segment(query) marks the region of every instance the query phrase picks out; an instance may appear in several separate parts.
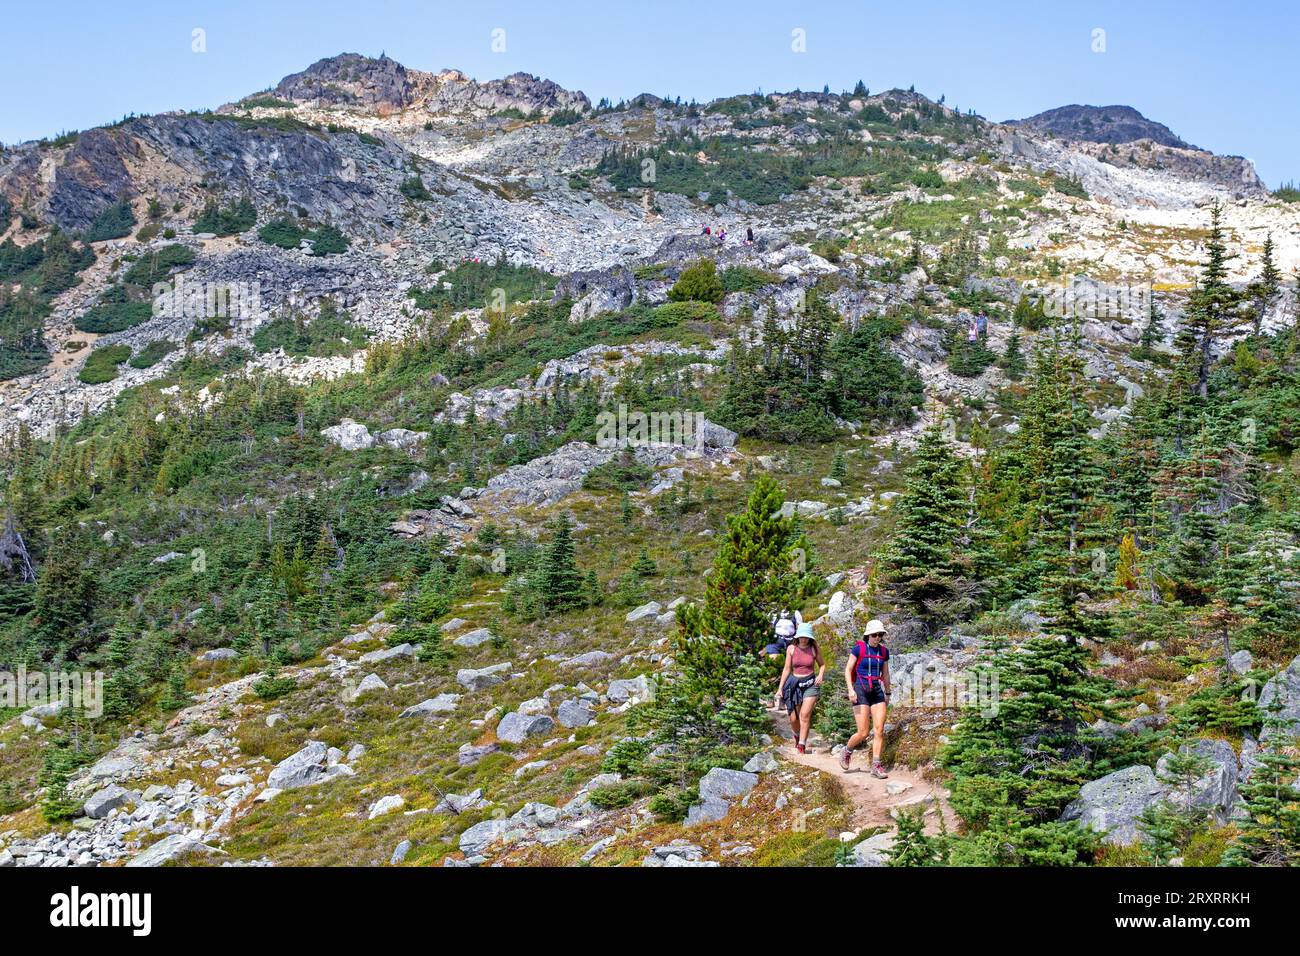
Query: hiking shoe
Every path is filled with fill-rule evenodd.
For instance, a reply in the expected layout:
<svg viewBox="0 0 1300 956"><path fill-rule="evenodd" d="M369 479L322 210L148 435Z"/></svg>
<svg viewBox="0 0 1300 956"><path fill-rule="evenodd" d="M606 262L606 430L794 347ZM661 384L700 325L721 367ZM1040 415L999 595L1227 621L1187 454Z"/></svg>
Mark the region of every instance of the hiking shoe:
<svg viewBox="0 0 1300 956"><path fill-rule="evenodd" d="M796 745L798 753L802 754L806 754L806 745L801 742Z"/></svg>
<svg viewBox="0 0 1300 956"><path fill-rule="evenodd" d="M873 767L871 772L874 777L884 779L888 777L888 775L882 763L876 762Z"/></svg>
<svg viewBox="0 0 1300 956"><path fill-rule="evenodd" d="M852 752L846 748L843 751L840 756L839 761L841 768L845 771L849 771L852 756Z"/></svg>

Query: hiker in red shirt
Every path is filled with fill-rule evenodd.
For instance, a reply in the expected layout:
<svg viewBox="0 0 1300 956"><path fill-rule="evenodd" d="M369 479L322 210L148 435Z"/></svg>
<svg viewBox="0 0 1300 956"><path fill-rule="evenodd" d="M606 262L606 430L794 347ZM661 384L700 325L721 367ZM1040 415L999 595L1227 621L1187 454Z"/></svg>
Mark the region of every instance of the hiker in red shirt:
<svg viewBox="0 0 1300 956"><path fill-rule="evenodd" d="M867 739L869 721L872 740L873 765L870 773L877 778L888 777L881 761L884 741L884 727L890 690L889 651L882 642L886 629L881 620L873 619L867 625L862 640L856 641L849 651L849 657L844 674L857 730L849 739L840 759L841 769L848 771L854 749Z"/></svg>

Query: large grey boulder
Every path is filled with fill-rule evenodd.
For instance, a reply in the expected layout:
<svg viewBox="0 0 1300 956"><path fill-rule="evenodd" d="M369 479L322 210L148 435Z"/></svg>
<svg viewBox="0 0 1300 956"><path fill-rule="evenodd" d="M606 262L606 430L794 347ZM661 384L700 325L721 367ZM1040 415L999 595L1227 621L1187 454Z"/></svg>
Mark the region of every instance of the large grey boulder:
<svg viewBox="0 0 1300 956"><path fill-rule="evenodd" d="M1281 702L1280 718L1291 722L1289 732L1292 737L1300 735L1300 656L1298 656L1288 666L1265 685L1257 702L1261 709L1268 712L1276 699ZM1265 731L1265 737L1277 735L1279 731L1270 728Z"/></svg>
<svg viewBox="0 0 1300 956"><path fill-rule="evenodd" d="M352 451L372 448L376 442L365 425L348 418L344 418L339 425L329 427L321 430L320 434L329 442L346 451Z"/></svg>
<svg viewBox="0 0 1300 956"><path fill-rule="evenodd" d="M83 807L85 814L92 819L96 820L105 819L112 810L138 800L138 795L131 792L116 784L111 785L98 791L87 800Z"/></svg>
<svg viewBox="0 0 1300 956"><path fill-rule="evenodd" d="M1210 814L1218 822L1225 823L1237 799L1238 763L1236 754L1232 746L1225 740L1202 738L1184 745L1180 750L1183 754L1193 754L1208 761L1207 770L1186 789L1172 779L1169 772L1170 754L1163 755L1157 763L1156 775L1167 786L1170 803L1184 810L1199 810Z"/></svg>
<svg viewBox="0 0 1300 956"><path fill-rule="evenodd" d="M859 843L854 847L853 854L856 866L863 867L883 867L888 865L887 851L891 849L895 841L895 835L890 832L878 834Z"/></svg>
<svg viewBox="0 0 1300 956"><path fill-rule="evenodd" d="M459 669L456 676L457 682L471 691L479 691L498 684L504 681L511 667L510 661L501 663L478 669Z"/></svg>
<svg viewBox="0 0 1300 956"><path fill-rule="evenodd" d="M376 650L363 655L358 659L362 663L380 663L400 657L414 657L416 653L415 646L409 643L404 643L395 647Z"/></svg>
<svg viewBox="0 0 1300 956"><path fill-rule="evenodd" d="M184 834L173 834L151 846L126 863L125 867L154 867L177 861L192 854L223 854L221 850L207 845Z"/></svg>
<svg viewBox="0 0 1300 956"><path fill-rule="evenodd" d="M704 419L700 432L700 440L704 447L724 450L734 448L738 439L737 433L710 421Z"/></svg>
<svg viewBox="0 0 1300 956"><path fill-rule="evenodd" d="M715 799L704 799L699 803L690 806L684 824L689 827L708 822L715 822L724 818L730 810L727 800Z"/></svg>
<svg viewBox="0 0 1300 956"><path fill-rule="evenodd" d="M266 782L269 789L285 790L306 786L323 781L326 777L329 747L321 741L308 741L301 750L280 762L269 774Z"/></svg>
<svg viewBox="0 0 1300 956"><path fill-rule="evenodd" d="M474 648L491 641L492 635L489 629L485 628L478 628L464 634L453 641L456 646L464 648Z"/></svg>
<svg viewBox="0 0 1300 956"><path fill-rule="evenodd" d="M512 743L523 743L527 738L549 732L555 727L554 721L547 715L528 715L513 711L502 718L496 730L497 739Z"/></svg>
<svg viewBox="0 0 1300 956"><path fill-rule="evenodd" d="M1125 846L1131 844L1139 838L1137 819L1144 810L1164 798L1165 790L1150 767L1135 764L1083 785L1078 798L1067 807L1060 818L1065 821L1076 820L1103 834L1104 841L1112 845Z"/></svg>
<svg viewBox="0 0 1300 956"><path fill-rule="evenodd" d="M455 710L461 695L449 693L444 693L435 698L430 698L405 709L399 714L399 718L404 718L422 716L428 716L432 714L449 713Z"/></svg>
<svg viewBox="0 0 1300 956"><path fill-rule="evenodd" d="M461 851L467 856L477 855L498 841L507 840L526 831L526 827L511 819L487 819L470 827L460 834L458 844Z"/></svg>
<svg viewBox="0 0 1300 956"><path fill-rule="evenodd" d="M648 617L656 617L662 612L662 608L659 602L655 601L651 601L641 606L636 608L625 615L625 620L630 623L633 623Z"/></svg>
<svg viewBox="0 0 1300 956"><path fill-rule="evenodd" d="M730 800L747 795L759 781L759 776L755 773L714 767L700 781L698 790L702 801L716 799Z"/></svg>
<svg viewBox="0 0 1300 956"><path fill-rule="evenodd" d="M609 700L618 703L630 700L634 702L648 701L653 699L654 693L653 684L645 674L632 679L623 679L611 681L606 693Z"/></svg>
<svg viewBox="0 0 1300 956"><path fill-rule="evenodd" d="M561 702L557 712L558 723L567 728L586 727L594 717L594 712L587 707L584 703L576 699L567 699Z"/></svg>

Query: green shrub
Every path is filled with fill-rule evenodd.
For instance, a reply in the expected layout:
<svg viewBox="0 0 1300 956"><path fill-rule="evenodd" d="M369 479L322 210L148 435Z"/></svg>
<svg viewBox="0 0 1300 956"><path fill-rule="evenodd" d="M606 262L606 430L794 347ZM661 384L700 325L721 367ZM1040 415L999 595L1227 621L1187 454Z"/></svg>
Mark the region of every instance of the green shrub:
<svg viewBox="0 0 1300 956"><path fill-rule="evenodd" d="M350 244L347 237L332 225L325 225L306 236L312 243L311 255L318 257L345 252Z"/></svg>
<svg viewBox="0 0 1300 956"><path fill-rule="evenodd" d="M101 384L112 380L118 376L118 366L131 358L131 348L123 343L103 347L92 351L79 375L79 380L86 384Z"/></svg>
<svg viewBox="0 0 1300 956"><path fill-rule="evenodd" d="M280 217L268 223L259 229L258 236L261 241L286 249L297 249L306 233L287 217Z"/></svg>
<svg viewBox="0 0 1300 956"><path fill-rule="evenodd" d="M194 233L213 233L219 236L227 236L243 232L251 228L256 222L256 210L251 200L247 196L236 203L221 208L213 201L209 201L191 227Z"/></svg>
<svg viewBox="0 0 1300 956"><path fill-rule="evenodd" d="M85 313L74 320L74 325L78 330L102 334L126 330L147 321L152 315L152 305L147 301L132 300L123 286L113 286L102 295L98 303Z"/></svg>
<svg viewBox="0 0 1300 956"><path fill-rule="evenodd" d="M136 221L129 202L124 199L107 208L97 216L83 236L84 241L90 242L127 237L135 226Z"/></svg>
<svg viewBox="0 0 1300 956"><path fill-rule="evenodd" d="M744 266L734 266L723 269L721 276L724 290L728 293L735 292L754 292L765 286L782 282L779 275L762 270Z"/></svg>
<svg viewBox="0 0 1300 956"><path fill-rule="evenodd" d="M186 246L179 244L171 244L141 256L128 270L122 278L124 283L141 287L146 290L151 290L154 284L166 280L174 268L192 264L196 258L195 253Z"/></svg>
<svg viewBox="0 0 1300 956"><path fill-rule="evenodd" d="M175 343L164 339L152 341L132 357L128 363L131 367L139 369L151 367L177 349Z"/></svg>
<svg viewBox="0 0 1300 956"><path fill-rule="evenodd" d="M418 175L414 175L402 182L399 188L402 195L409 199L424 201L432 200L433 196Z"/></svg>
<svg viewBox="0 0 1300 956"><path fill-rule="evenodd" d="M136 234L136 240L141 243L146 243L151 241L160 234L162 228L159 224L151 222L146 224L139 229Z"/></svg>
<svg viewBox="0 0 1300 956"><path fill-rule="evenodd" d="M715 303L722 301L726 291L721 278L717 274L715 263L709 259L701 259L684 270L669 291L668 298L673 302L683 302L687 301Z"/></svg>

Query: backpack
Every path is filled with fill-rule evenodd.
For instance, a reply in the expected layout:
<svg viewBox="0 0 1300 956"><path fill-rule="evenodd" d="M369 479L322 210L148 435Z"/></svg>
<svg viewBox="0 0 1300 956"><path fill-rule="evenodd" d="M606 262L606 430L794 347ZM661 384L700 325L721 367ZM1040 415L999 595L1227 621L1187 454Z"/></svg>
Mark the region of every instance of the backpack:
<svg viewBox="0 0 1300 956"><path fill-rule="evenodd" d="M871 688L875 682L882 680L883 667L889 659L890 655L888 648L882 644L873 650L865 640L858 640L855 645L855 653L857 661L855 672L856 679Z"/></svg>

